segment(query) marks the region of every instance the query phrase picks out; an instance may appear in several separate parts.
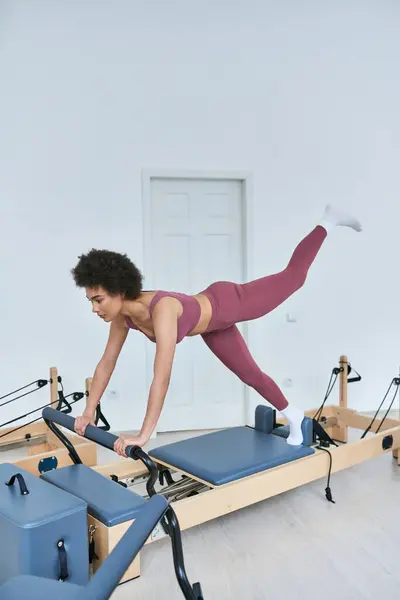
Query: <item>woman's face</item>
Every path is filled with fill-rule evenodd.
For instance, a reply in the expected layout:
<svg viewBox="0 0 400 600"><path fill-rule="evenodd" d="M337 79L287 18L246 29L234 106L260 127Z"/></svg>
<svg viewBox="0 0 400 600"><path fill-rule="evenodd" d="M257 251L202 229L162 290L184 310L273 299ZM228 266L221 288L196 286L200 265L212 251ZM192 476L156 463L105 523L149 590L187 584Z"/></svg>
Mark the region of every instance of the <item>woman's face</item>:
<svg viewBox="0 0 400 600"><path fill-rule="evenodd" d="M111 296L101 287L97 287L95 288L86 288L86 296L92 304L92 311L106 322L110 322L121 313L123 302L123 298L120 294Z"/></svg>

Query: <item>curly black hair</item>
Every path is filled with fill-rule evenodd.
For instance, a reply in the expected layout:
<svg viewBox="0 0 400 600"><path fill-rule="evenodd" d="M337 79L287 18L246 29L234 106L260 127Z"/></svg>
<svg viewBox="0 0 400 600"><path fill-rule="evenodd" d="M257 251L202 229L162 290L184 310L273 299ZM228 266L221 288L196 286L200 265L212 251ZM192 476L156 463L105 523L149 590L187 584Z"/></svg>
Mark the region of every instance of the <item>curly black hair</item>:
<svg viewBox="0 0 400 600"><path fill-rule="evenodd" d="M71 271L73 277L77 287L101 287L113 296L120 294L124 295L126 299L134 300L140 295L142 288L142 283L143 277L140 271L132 261L126 255L107 250L91 249L88 253L78 256L79 260L77 264Z"/></svg>

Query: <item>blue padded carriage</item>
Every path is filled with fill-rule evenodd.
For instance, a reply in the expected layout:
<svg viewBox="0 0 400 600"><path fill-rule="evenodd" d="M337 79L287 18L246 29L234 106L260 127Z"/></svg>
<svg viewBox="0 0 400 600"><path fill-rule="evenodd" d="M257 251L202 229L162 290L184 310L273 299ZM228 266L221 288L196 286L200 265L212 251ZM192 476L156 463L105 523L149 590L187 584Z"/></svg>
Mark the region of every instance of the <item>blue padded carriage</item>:
<svg viewBox="0 0 400 600"><path fill-rule="evenodd" d="M148 453L155 461L159 461L174 468L185 472L214 486L222 485L275 467L314 454L314 450L310 445L312 441L312 420L305 418L303 424L304 444L297 446L288 445L286 440L287 428L274 428L274 410L261 404L256 410L254 428L246 426L234 427L206 434L165 445L152 450Z"/></svg>

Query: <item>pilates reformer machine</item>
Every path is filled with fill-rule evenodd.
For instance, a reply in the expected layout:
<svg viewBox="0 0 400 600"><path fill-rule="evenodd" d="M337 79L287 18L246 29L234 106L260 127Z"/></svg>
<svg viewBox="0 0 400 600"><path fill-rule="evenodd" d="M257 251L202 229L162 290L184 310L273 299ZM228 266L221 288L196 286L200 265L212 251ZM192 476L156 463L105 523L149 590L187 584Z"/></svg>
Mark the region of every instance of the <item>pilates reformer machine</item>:
<svg viewBox="0 0 400 600"><path fill-rule="evenodd" d="M5 452L18 447L28 447L28 457L19 461L19 466L34 474L38 474L49 469L70 464L70 460L64 445L52 433L42 419L42 410L47 406L52 406L58 411L68 414L72 412L72 405L79 401L89 394L91 378L86 379L86 388L84 392L73 392L65 395L63 381L56 367L51 367L48 379L38 379L22 386L0 397L0 409L49 386L50 390L50 401L43 405L27 411L5 422L0 424L0 452ZM97 459L97 451L94 443L74 434L73 442L79 449L80 454L85 464L96 465ZM95 424L108 432L110 426L103 413L99 403L96 411ZM30 417L40 411L39 416L32 418L28 422L21 425L13 425L16 423ZM16 396L19 392L23 392Z"/></svg>
<svg viewBox="0 0 400 600"><path fill-rule="evenodd" d="M338 367L334 367L323 403L319 408L307 411L302 426L304 440L302 446L291 446L286 443L288 428L284 420L277 420L275 411L263 404L256 407L254 425L233 427L162 446L145 453L140 447L130 447L126 454L135 460L122 459L112 464L85 466L72 442L57 426L74 431L74 418L48 407L43 410L43 418L50 430L67 448L72 465L43 472L41 478L85 501L88 507L89 541L92 549L91 558L93 571L100 567L135 518L138 507L156 494L164 496L172 507L179 523L180 530L184 530L311 482L328 477L324 495L328 501L334 502L330 487L330 479L332 474L389 452L399 461L400 435L400 420L387 418L400 384L400 378L394 378L384 399L372 420L347 406L348 384L359 381L361 377L349 377L352 369L346 356L341 356ZM84 437L112 450L117 437L94 426L88 426ZM160 523L146 539L146 545L172 533L167 525ZM120 582L140 576L140 556L137 555ZM378 418L378 414L392 386L396 388L393 399L383 418ZM340 383L339 404L333 405L326 402L338 378ZM349 440L349 430L360 430L362 434L353 440ZM145 490L139 493L141 485Z"/></svg>

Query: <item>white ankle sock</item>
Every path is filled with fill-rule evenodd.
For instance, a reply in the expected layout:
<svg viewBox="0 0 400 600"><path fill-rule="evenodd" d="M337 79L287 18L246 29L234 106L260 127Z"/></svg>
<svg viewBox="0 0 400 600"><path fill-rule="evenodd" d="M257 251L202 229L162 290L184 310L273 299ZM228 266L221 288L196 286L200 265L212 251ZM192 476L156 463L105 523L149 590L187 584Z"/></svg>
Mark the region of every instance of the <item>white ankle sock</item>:
<svg viewBox="0 0 400 600"><path fill-rule="evenodd" d="M334 226L342 226L349 227L353 229L358 232L362 231L362 226L359 220L353 216L348 213L335 208L328 204L326 207L321 220L319 224L327 230L328 234Z"/></svg>
<svg viewBox="0 0 400 600"><path fill-rule="evenodd" d="M287 421L289 426L289 435L287 439L287 443L291 445L301 445L303 442L303 435L301 427L304 417L304 411L298 408L289 405L284 409L280 411Z"/></svg>

